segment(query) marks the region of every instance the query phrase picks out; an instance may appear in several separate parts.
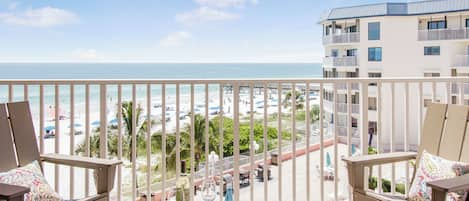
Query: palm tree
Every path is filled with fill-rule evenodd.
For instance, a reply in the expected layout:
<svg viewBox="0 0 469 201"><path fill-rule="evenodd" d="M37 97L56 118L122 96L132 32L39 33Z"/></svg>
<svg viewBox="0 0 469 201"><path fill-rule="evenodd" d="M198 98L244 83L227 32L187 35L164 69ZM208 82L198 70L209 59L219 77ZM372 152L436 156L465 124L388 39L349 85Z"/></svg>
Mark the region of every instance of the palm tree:
<svg viewBox="0 0 469 201"><path fill-rule="evenodd" d="M312 107L310 112L311 122L313 123L319 120L320 114L320 110L319 105L313 105L313 107Z"/></svg>
<svg viewBox="0 0 469 201"><path fill-rule="evenodd" d="M202 115L198 114L197 114L195 115L194 116L194 135L195 141L194 145L195 163L195 167L197 167L201 160L201 156L203 156L205 152L205 119ZM209 138L210 140L210 135L213 135L214 127L213 122L209 121ZM191 125L187 124L185 128L186 133L191 133Z"/></svg>
<svg viewBox="0 0 469 201"><path fill-rule="evenodd" d="M301 92L297 91L295 91L295 96L296 108L297 110L305 108L304 107L304 100L301 94ZM284 100L283 101L284 107L291 106L292 100L292 91L289 91L285 96Z"/></svg>
<svg viewBox="0 0 469 201"><path fill-rule="evenodd" d="M132 139L132 119L134 114L132 112L133 103L134 102L131 101L127 102L123 102L122 105L122 117L126 131L126 141L128 141L128 150L129 150L127 158L131 161L132 161ZM136 124L135 126L136 130L136 134L138 141L143 140L144 139L143 135L144 135L147 129L147 125L148 121L141 121L141 119L140 118L143 110L140 105L136 105ZM151 122L152 126L155 122ZM139 144L137 141L137 147ZM136 154L137 155L138 151Z"/></svg>
<svg viewBox="0 0 469 201"><path fill-rule="evenodd" d="M190 158L190 134L186 132L180 132L180 146L178 151L176 148L176 135L175 133L171 134L166 134L166 152L165 150L166 158L166 166L167 170L175 170L176 168L177 160L176 162L177 157L177 153L179 152L181 161L185 159ZM161 132L157 132L152 135L152 141L151 139L152 147L155 150L162 150L162 134Z"/></svg>

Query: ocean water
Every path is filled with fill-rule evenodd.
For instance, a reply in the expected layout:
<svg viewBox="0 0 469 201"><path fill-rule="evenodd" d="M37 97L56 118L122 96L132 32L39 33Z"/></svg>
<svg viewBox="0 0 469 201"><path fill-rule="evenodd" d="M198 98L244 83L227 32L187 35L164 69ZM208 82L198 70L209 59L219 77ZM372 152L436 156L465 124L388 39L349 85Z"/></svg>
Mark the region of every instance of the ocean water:
<svg viewBox="0 0 469 201"><path fill-rule="evenodd" d="M313 78L322 76L321 63L286 63L278 64L256 63L212 63L208 64L194 63L180 63L162 64L140 63L134 64L128 63L9 63L0 63L0 79L245 79L268 78ZM33 117L38 118L39 100L40 94L38 85L30 85L28 89L28 97L32 107ZM70 106L70 87L66 85L59 85L59 104L64 113L68 113ZM85 87L78 84L75 88L75 103L78 112L83 112L85 100ZM55 87L47 84L44 88L44 100L45 108L53 107L55 103ZM90 85L90 93L91 111L98 111L100 93L99 86ZM107 89L107 95L108 105L114 105L117 98L117 86L111 84ZM176 89L174 85L166 85L166 92L167 105L175 101ZM190 86L181 84L180 94L182 103L189 102ZM14 101L23 100L23 85L14 85L13 89ZM136 93L138 102L142 103L146 96L146 86L138 84ZM151 88L152 99L156 102L161 102L161 86L156 85ZM9 98L8 86L0 84L0 102L7 102ZM131 101L132 88L128 85L123 85L122 90L123 99ZM203 85L196 85L194 91L197 100L203 100L205 89ZM218 97L219 85L209 85L210 100Z"/></svg>
<svg viewBox="0 0 469 201"><path fill-rule="evenodd" d="M310 78L322 76L322 69L320 63L0 63L0 69L2 69L2 73L0 73L0 79L220 79L241 78L245 79L252 78Z"/></svg>

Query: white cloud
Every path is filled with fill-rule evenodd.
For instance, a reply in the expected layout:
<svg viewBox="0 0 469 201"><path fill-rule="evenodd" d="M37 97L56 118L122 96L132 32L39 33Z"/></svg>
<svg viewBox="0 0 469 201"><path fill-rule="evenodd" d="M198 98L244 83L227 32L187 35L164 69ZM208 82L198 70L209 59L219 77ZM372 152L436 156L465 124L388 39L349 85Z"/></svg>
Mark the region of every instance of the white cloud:
<svg viewBox="0 0 469 201"><path fill-rule="evenodd" d="M11 2L9 3L7 8L9 9L7 10L12 10L16 9L19 4L19 2Z"/></svg>
<svg viewBox="0 0 469 201"><path fill-rule="evenodd" d="M176 15L176 20L180 23L190 25L207 22L213 22L222 21L235 20L239 18L239 15L207 7L204 6L192 11Z"/></svg>
<svg viewBox="0 0 469 201"><path fill-rule="evenodd" d="M179 32L171 33L160 41L160 45L164 47L173 47L182 46L185 42L191 38L192 38L192 35L190 33L182 31Z"/></svg>
<svg viewBox="0 0 469 201"><path fill-rule="evenodd" d="M227 8L228 7L243 7L247 5L248 4L254 4L254 5L258 3L258 0L195 0L195 2L199 4L199 5L213 7Z"/></svg>
<svg viewBox="0 0 469 201"><path fill-rule="evenodd" d="M101 59L98 56L97 50L93 49L77 49L73 52L73 56L75 59L84 60L94 60Z"/></svg>
<svg viewBox="0 0 469 201"><path fill-rule="evenodd" d="M78 16L74 13L69 11L57 8L49 7L42 7L44 8L33 9L29 9L23 12L12 12L0 13L0 22L5 24L26 26L39 27L48 27L69 24L73 23L77 23L79 20Z"/></svg>

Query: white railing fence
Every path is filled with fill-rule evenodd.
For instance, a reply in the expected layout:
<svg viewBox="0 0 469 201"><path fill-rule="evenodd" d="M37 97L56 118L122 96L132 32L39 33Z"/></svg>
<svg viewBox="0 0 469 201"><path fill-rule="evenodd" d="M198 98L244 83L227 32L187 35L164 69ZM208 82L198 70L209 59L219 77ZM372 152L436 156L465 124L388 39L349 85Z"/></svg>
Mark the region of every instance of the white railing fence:
<svg viewBox="0 0 469 201"><path fill-rule="evenodd" d="M357 56L344 56L342 57L325 57L323 63L324 66L339 67L354 67L358 65L357 58Z"/></svg>
<svg viewBox="0 0 469 201"><path fill-rule="evenodd" d="M353 154L368 154L369 142L369 121L374 121L378 127L370 144L378 152L406 151L417 147L419 143L425 99L437 100L448 103L454 94L450 86L454 84L463 86L469 78L387 78L379 79L272 79L250 80L0 80L0 102L29 100L38 135L41 153L81 154L85 156L120 159L125 163L119 167L112 200L135 200L143 194L156 196L154 200L162 199L174 200L175 181L179 178L180 163L183 159L189 162L190 186L199 188L191 188L190 200L200 200L202 184L212 178L218 181L225 174L233 174L234 200L280 200L338 200L349 196L347 185L346 169L340 159ZM81 169L46 165L44 169L48 180L64 198L74 199L93 193L93 184L91 173ZM402 183L407 190L409 186L409 168L403 173L396 163L386 172L382 166L372 176L389 179L391 183L391 193L396 193L395 187ZM347 103L329 104L333 111L326 111L323 96L326 90L334 94L347 93ZM368 92L373 86L377 91L377 111L368 112ZM351 104L352 85L359 86L360 104ZM339 122L337 112L345 113L345 125L329 125L330 121ZM216 171L210 171L211 162L206 160L212 157L212 150L222 162L213 162ZM458 103L464 103L464 92L462 87L457 87ZM223 200L223 185L217 185L218 200ZM266 171L261 175L255 175L261 163ZM376 191L383 191L381 179L377 179ZM338 92L338 85L345 85L347 90ZM358 123L352 123L352 113L358 117ZM244 187L246 183L245 175L249 175L249 187ZM318 94L318 98L312 98L309 94ZM304 94L297 97L291 94Z"/></svg>
<svg viewBox="0 0 469 201"><path fill-rule="evenodd" d="M453 58L452 63L452 67L469 67L469 55L457 55Z"/></svg>
<svg viewBox="0 0 469 201"><path fill-rule="evenodd" d="M451 40L464 39L468 39L469 37L469 33L468 29L464 28L460 28L462 29L441 29L427 30L429 29L423 30L419 30L419 33L418 38L420 41L433 40Z"/></svg>
<svg viewBox="0 0 469 201"><path fill-rule="evenodd" d="M347 32L349 33L332 34L323 36L323 44L325 45L329 44L342 43L355 43L360 42L360 33L358 32Z"/></svg>

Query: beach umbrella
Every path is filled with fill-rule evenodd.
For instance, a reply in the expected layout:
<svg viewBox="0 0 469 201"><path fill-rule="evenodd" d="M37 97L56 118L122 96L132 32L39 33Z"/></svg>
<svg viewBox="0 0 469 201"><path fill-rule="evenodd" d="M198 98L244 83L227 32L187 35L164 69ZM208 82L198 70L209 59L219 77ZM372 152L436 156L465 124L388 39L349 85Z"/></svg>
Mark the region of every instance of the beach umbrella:
<svg viewBox="0 0 469 201"><path fill-rule="evenodd" d="M94 121L90 124L93 126L99 126L100 125L100 121L96 120L97 121Z"/></svg>
<svg viewBox="0 0 469 201"><path fill-rule="evenodd" d="M78 123L76 123L72 126L74 126L74 128L78 128L83 127L83 125ZM70 125L69 124L68 128L72 127Z"/></svg>
<svg viewBox="0 0 469 201"><path fill-rule="evenodd" d="M55 126L51 126L53 125L49 126L48 126L43 129L47 131L48 131L56 129L55 128Z"/></svg>
<svg viewBox="0 0 469 201"><path fill-rule="evenodd" d="M118 120L115 118L113 118L113 119L109 121L109 124L113 125L117 125L118 124Z"/></svg>
<svg viewBox="0 0 469 201"><path fill-rule="evenodd" d="M330 154L328 153L330 152L326 152L326 167L332 167L332 163Z"/></svg>

